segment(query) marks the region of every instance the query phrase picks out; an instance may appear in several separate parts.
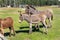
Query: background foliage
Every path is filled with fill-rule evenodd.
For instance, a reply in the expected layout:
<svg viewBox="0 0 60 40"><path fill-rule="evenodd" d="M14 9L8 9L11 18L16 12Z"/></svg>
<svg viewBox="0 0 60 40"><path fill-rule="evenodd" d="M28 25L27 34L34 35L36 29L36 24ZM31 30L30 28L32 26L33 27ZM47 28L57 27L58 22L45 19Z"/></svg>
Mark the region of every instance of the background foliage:
<svg viewBox="0 0 60 40"><path fill-rule="evenodd" d="M55 5L60 4L59 1L60 0L0 0L0 6L5 7L3 6L11 5L13 7L19 7L20 4L26 5L24 4L30 4L39 6L50 5Z"/></svg>

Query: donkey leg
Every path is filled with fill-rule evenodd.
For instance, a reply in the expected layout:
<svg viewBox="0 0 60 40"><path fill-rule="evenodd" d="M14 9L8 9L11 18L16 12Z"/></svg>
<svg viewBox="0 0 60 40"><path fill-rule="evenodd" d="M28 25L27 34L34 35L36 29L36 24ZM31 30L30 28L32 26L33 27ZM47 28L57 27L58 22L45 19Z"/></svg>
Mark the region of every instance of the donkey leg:
<svg viewBox="0 0 60 40"><path fill-rule="evenodd" d="M30 25L29 34L33 33L32 32L32 23L30 23Z"/></svg>
<svg viewBox="0 0 60 40"><path fill-rule="evenodd" d="M45 28L44 31L47 35L48 29L47 31L47 26L45 22L45 19L43 22L44 27L42 28Z"/></svg>
<svg viewBox="0 0 60 40"><path fill-rule="evenodd" d="M11 27L14 34L12 35L15 36L15 31L13 26Z"/></svg>
<svg viewBox="0 0 60 40"><path fill-rule="evenodd" d="M49 20L49 25L48 23L49 28L52 27L52 23L51 25L52 22L50 17Z"/></svg>
<svg viewBox="0 0 60 40"><path fill-rule="evenodd" d="M38 23L37 26L38 24L38 31L40 27Z"/></svg>
<svg viewBox="0 0 60 40"><path fill-rule="evenodd" d="M2 34L4 35L4 31L3 28L0 28Z"/></svg>
<svg viewBox="0 0 60 40"><path fill-rule="evenodd" d="M4 31L2 23L0 29L2 34L4 35Z"/></svg>
<svg viewBox="0 0 60 40"><path fill-rule="evenodd" d="M38 31L39 31L39 26L37 22L35 25L35 30Z"/></svg>
<svg viewBox="0 0 60 40"><path fill-rule="evenodd" d="M11 27L9 27L10 32L9 36L11 37Z"/></svg>
<svg viewBox="0 0 60 40"><path fill-rule="evenodd" d="M52 23L51 25L52 21L50 17L50 27L52 27Z"/></svg>
<svg viewBox="0 0 60 40"><path fill-rule="evenodd" d="M42 21L43 29L43 34L45 31L45 27Z"/></svg>
<svg viewBox="0 0 60 40"><path fill-rule="evenodd" d="M37 24L35 24L35 29L37 29Z"/></svg>
<svg viewBox="0 0 60 40"><path fill-rule="evenodd" d="M39 27L39 22L37 25L37 29L39 32L40 25Z"/></svg>

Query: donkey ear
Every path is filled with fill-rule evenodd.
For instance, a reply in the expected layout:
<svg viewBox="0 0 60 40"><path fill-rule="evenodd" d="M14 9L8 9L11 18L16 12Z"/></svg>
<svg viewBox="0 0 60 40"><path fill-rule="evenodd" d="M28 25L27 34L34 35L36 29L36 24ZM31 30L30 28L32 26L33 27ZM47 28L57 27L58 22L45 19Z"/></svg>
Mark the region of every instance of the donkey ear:
<svg viewBox="0 0 60 40"><path fill-rule="evenodd" d="M21 11L17 11L20 13L21 13Z"/></svg>
<svg viewBox="0 0 60 40"><path fill-rule="evenodd" d="M22 16L21 12L20 15L21 16Z"/></svg>
<svg viewBox="0 0 60 40"><path fill-rule="evenodd" d="M18 12L19 12L19 11L18 10Z"/></svg>
<svg viewBox="0 0 60 40"><path fill-rule="evenodd" d="M20 16L22 16L21 11L18 11Z"/></svg>

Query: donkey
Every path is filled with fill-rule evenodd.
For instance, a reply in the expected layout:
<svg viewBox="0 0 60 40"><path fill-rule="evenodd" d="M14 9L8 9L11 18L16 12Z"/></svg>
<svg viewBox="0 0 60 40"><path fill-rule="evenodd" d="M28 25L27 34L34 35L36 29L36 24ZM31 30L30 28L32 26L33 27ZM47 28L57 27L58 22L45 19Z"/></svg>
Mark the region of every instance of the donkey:
<svg viewBox="0 0 60 40"><path fill-rule="evenodd" d="M41 15L43 13L43 15L46 15L48 20L49 20L49 25L48 26L51 27L53 25L51 23L53 19L53 11L51 9L43 10L43 11L38 11L38 10L36 10L37 9L31 6L31 5L28 5L26 6L26 9L25 11L27 14L40 14ZM28 13L27 12L28 12Z"/></svg>
<svg viewBox="0 0 60 40"><path fill-rule="evenodd" d="M43 31L47 33L47 26L45 22L46 18L45 14L44 16L43 14L42 16L38 14L31 15L25 14L27 13L21 14L21 12L18 13L20 13L19 16L19 20L20 24L23 20L25 20L30 24L30 28L29 33L32 33L32 24L34 24L38 25L39 21L40 22L44 25L44 30L46 31Z"/></svg>
<svg viewBox="0 0 60 40"><path fill-rule="evenodd" d="M0 19L0 30L3 35L4 35L4 29L9 28L10 32L10 35L8 36L11 36L11 32L12 30L15 36L15 31L13 25L13 19L10 17L6 17L8 18Z"/></svg>

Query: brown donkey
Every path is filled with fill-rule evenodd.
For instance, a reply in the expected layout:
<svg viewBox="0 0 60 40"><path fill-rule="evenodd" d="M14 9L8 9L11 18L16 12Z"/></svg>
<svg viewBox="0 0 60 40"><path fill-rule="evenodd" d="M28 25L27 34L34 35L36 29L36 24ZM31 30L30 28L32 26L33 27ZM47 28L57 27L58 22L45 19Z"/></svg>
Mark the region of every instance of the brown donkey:
<svg viewBox="0 0 60 40"><path fill-rule="evenodd" d="M9 28L10 32L10 36L11 36L11 32L12 30L15 36L15 33L13 25L13 19L10 17L8 17L4 19L0 19L0 30L3 35L4 35L4 29Z"/></svg>

